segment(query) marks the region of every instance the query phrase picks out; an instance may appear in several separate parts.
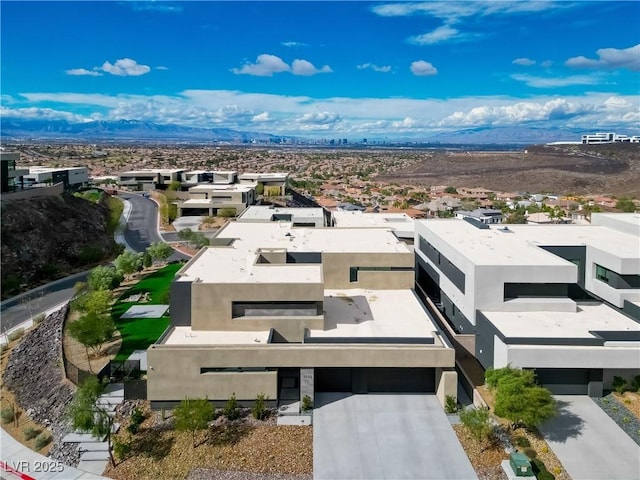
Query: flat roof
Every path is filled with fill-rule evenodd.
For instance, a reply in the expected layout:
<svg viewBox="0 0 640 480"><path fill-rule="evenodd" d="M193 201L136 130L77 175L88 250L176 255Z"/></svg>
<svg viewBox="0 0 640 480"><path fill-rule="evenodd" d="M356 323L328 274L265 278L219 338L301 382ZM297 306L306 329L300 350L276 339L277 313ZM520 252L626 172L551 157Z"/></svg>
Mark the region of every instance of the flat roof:
<svg viewBox="0 0 640 480"><path fill-rule="evenodd" d="M422 307L418 299L411 290L389 290L342 289L338 290L325 290L324 304L323 308L325 312L325 330L309 330L309 337L314 338L324 337L328 338L341 337L366 338L434 338L434 331L438 330L428 314ZM442 346L438 341L435 345Z"/></svg>
<svg viewBox="0 0 640 480"><path fill-rule="evenodd" d="M271 179L273 180L278 179L285 180L289 175L289 173L281 172L266 172L264 173L243 173L239 175L239 179Z"/></svg>
<svg viewBox="0 0 640 480"><path fill-rule="evenodd" d="M292 215L293 218L299 217L312 218L323 218L323 209L318 207L310 208L306 208L259 206L249 206L237 219L270 221L273 215Z"/></svg>
<svg viewBox="0 0 640 480"><path fill-rule="evenodd" d="M432 220L417 220L425 225L430 230L477 265L567 265L568 261L546 251L540 246L577 246L586 245L609 252L620 258L636 258L640 255L639 240L637 236L602 226L562 224L544 225L493 225L488 228L478 228L461 219L437 219Z"/></svg>
<svg viewBox="0 0 640 480"><path fill-rule="evenodd" d="M331 212L335 221L336 227L356 227L360 228L365 227L373 227L388 228L400 231L414 231L415 227L414 219L404 213L368 213L360 211L350 211L339 210Z"/></svg>
<svg viewBox="0 0 640 480"><path fill-rule="evenodd" d="M184 172L184 169L138 169L140 170L135 170L120 172L119 175L145 174L169 174L181 172Z"/></svg>
<svg viewBox="0 0 640 480"><path fill-rule="evenodd" d="M597 213L593 212L591 218L591 225L602 225L617 230L634 235L640 235L640 213Z"/></svg>
<svg viewBox="0 0 640 480"><path fill-rule="evenodd" d="M61 171L78 170L82 169L86 170L87 168L86 166L76 167L54 167L36 166L26 167L24 168L28 168L30 174L45 173L49 173Z"/></svg>
<svg viewBox="0 0 640 480"><path fill-rule="evenodd" d="M544 250L526 240L521 234L517 234L511 229L512 225L508 226L509 231L502 231L503 226L480 229L462 219L436 219L432 220L417 220L448 244L476 265L567 266L570 262ZM531 225L530 228L541 228L536 225Z"/></svg>
<svg viewBox="0 0 640 480"><path fill-rule="evenodd" d="M264 331L210 331L194 330L189 326L173 326L167 334L162 340L161 344L168 345L248 345L267 344L269 340L270 330Z"/></svg>
<svg viewBox="0 0 640 480"><path fill-rule="evenodd" d="M588 331L635 331L640 332L640 324L611 307L601 303L578 302L578 309L574 312L551 312L547 311L513 312L480 311L505 337L520 338L595 338Z"/></svg>
<svg viewBox="0 0 640 480"><path fill-rule="evenodd" d="M291 222L267 222L263 223L241 222L230 222L218 232L216 238L225 239L235 239L230 246L205 248L185 269L178 281L192 281L196 278L203 282L220 283L323 283L322 264L254 264L261 249L283 249L290 252L361 253L412 253L411 249L395 237L391 231L382 229L294 228Z"/></svg>
<svg viewBox="0 0 640 480"><path fill-rule="evenodd" d="M222 174L226 175L231 174L237 174L237 171L233 170L191 170L183 172L187 175L192 174L201 174L205 173L218 174Z"/></svg>
<svg viewBox="0 0 640 480"><path fill-rule="evenodd" d="M234 184L200 184L189 188L189 192L209 192L213 191L218 192L218 191L241 192L247 192L253 189L254 187L250 185Z"/></svg>

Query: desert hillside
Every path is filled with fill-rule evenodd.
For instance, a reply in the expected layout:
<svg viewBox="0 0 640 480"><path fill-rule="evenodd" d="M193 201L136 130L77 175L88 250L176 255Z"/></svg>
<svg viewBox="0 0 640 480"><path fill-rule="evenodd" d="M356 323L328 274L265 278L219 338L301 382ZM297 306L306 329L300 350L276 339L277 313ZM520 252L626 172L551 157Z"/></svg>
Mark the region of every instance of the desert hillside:
<svg viewBox="0 0 640 480"><path fill-rule="evenodd" d="M497 191L590 194L602 193L617 196L640 197L640 144L621 143L604 145L561 145L524 147L520 152L435 152L421 162L400 170L389 176L378 178L390 181L428 185L449 185L459 187L483 187Z"/></svg>

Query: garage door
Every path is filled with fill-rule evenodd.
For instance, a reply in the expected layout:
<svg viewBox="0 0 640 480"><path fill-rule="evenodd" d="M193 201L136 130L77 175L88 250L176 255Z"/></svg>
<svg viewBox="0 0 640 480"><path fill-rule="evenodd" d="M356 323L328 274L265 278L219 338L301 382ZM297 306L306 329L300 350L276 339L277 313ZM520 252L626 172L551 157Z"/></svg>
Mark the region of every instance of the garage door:
<svg viewBox="0 0 640 480"><path fill-rule="evenodd" d="M566 395L584 395L588 394L589 373L589 369L536 369L536 375L538 383L549 389L553 394Z"/></svg>
<svg viewBox="0 0 640 480"><path fill-rule="evenodd" d="M315 391L322 392L380 393L387 392L431 393L435 391L435 369L431 368L316 368L314 373L315 381Z"/></svg>

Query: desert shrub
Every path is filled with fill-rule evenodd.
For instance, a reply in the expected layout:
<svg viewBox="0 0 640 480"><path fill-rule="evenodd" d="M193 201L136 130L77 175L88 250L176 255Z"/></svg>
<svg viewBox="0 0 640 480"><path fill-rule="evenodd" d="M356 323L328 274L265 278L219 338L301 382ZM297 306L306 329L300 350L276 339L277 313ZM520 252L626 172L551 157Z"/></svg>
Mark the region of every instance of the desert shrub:
<svg viewBox="0 0 640 480"><path fill-rule="evenodd" d="M122 460L128 456L132 449L131 441L127 440L115 439L113 443L113 451L116 457L120 460Z"/></svg>
<svg viewBox="0 0 640 480"><path fill-rule="evenodd" d="M267 398L264 393L261 393L256 396L256 399L254 405L252 409L252 414L255 418L259 420L263 420L268 417L269 412L268 411L266 403Z"/></svg>
<svg viewBox="0 0 640 480"><path fill-rule="evenodd" d="M45 319L45 315L44 313L40 313L40 314L34 316L32 320L35 325L39 324Z"/></svg>
<svg viewBox="0 0 640 480"><path fill-rule="evenodd" d="M142 424L145 419L145 414L140 408L136 407L132 412L130 418L130 422L127 429L131 434L137 433L141 424Z"/></svg>
<svg viewBox="0 0 640 480"><path fill-rule="evenodd" d="M24 328L19 328L13 331L14 332L9 333L7 337L10 342L18 339L22 337L24 333Z"/></svg>
<svg viewBox="0 0 640 480"><path fill-rule="evenodd" d="M531 462L533 472L538 480L555 480L555 476L549 472L543 462L537 458L533 458Z"/></svg>
<svg viewBox="0 0 640 480"><path fill-rule="evenodd" d="M0 409L0 417L2 421L3 424L8 423L14 421L15 417L15 413L13 408L7 407Z"/></svg>
<svg viewBox="0 0 640 480"><path fill-rule="evenodd" d="M230 398L227 401L223 409L223 413L225 417L226 417L230 420L235 420L241 417L241 410L239 405L237 401L235 393L234 392Z"/></svg>
<svg viewBox="0 0 640 480"><path fill-rule="evenodd" d="M313 409L313 402L310 396L309 395L305 395L302 400L301 408L303 412L307 412Z"/></svg>
<svg viewBox="0 0 640 480"><path fill-rule="evenodd" d="M490 421L489 411L484 408L478 408L475 407L462 410L459 415L462 423L469 432L473 438L479 441L486 440L490 437L493 431L493 426Z"/></svg>
<svg viewBox="0 0 640 480"><path fill-rule="evenodd" d="M456 398L452 395L447 395L445 398L445 409L446 413L451 414L455 413L457 410L457 405Z"/></svg>
<svg viewBox="0 0 640 480"><path fill-rule="evenodd" d="M623 392L627 390L627 381L625 378L618 376L614 376L613 380L612 385L615 391L620 394L625 393Z"/></svg>
<svg viewBox="0 0 640 480"><path fill-rule="evenodd" d="M228 218L234 217L236 214L236 209L232 208L223 208L217 211L219 217Z"/></svg>
<svg viewBox="0 0 640 480"><path fill-rule="evenodd" d="M533 459L537 457L537 453L534 449L530 448L526 448L523 453L530 459Z"/></svg>
<svg viewBox="0 0 640 480"><path fill-rule="evenodd" d="M635 375L631 383L633 390L640 393L640 375Z"/></svg>
<svg viewBox="0 0 640 480"><path fill-rule="evenodd" d="M528 439L523 436L519 436L514 438L514 444L519 447L524 448L530 447L530 443Z"/></svg>
<svg viewBox="0 0 640 480"><path fill-rule="evenodd" d="M31 440L36 437L40 434L40 430L38 430L32 427L28 427L23 430L24 439L28 441Z"/></svg>
<svg viewBox="0 0 640 480"><path fill-rule="evenodd" d="M101 247L94 245L89 245L82 247L78 255L78 261L82 264L87 264L99 262L104 256L104 253Z"/></svg>
<svg viewBox="0 0 640 480"><path fill-rule="evenodd" d="M44 432L43 432L36 437L35 444L35 448L36 450L40 450L50 443L52 439L50 435L48 433Z"/></svg>

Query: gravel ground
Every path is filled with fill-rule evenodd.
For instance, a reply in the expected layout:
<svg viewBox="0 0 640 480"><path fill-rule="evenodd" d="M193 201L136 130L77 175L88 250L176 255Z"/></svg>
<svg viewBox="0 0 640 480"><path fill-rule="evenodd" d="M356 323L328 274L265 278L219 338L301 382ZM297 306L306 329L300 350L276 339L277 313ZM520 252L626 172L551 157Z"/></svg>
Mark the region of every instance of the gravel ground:
<svg viewBox="0 0 640 480"><path fill-rule="evenodd" d="M198 468L193 470L192 470L186 478L186 480L312 480L313 476L310 474L274 474L236 471Z"/></svg>
<svg viewBox="0 0 640 480"><path fill-rule="evenodd" d="M613 394L610 394L605 397L599 398L593 398L594 402L611 418L621 427L634 442L640 445L640 421L632 411Z"/></svg>

